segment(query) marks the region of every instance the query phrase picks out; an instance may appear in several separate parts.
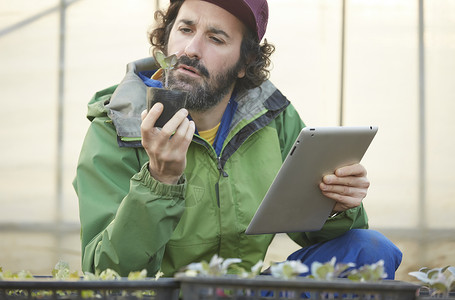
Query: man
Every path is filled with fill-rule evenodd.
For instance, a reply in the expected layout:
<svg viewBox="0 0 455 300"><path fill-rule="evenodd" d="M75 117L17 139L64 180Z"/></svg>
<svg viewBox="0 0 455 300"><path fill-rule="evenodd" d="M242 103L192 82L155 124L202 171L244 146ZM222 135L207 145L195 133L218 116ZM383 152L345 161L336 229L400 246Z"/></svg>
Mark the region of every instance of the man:
<svg viewBox="0 0 455 300"><path fill-rule="evenodd" d="M241 266L248 269L264 257L273 235L246 236L244 232L279 168L304 124L291 104L267 79L269 58L274 49L267 41L260 43L267 28L268 8L266 0L172 0L167 12L155 15L161 24L150 34L151 45L167 54L177 54L178 61L169 78L171 88L189 92L186 109L181 109L160 129L153 126L163 110L162 103L155 104L149 112L145 111L145 86L162 86L160 74L152 58L129 64L125 79L120 84L97 93L90 103L88 117L92 122L83 145L74 186L79 198L82 242L82 267L85 272L113 268L122 275L146 268L150 277L160 270L168 277L190 263L210 259L215 253L222 258L242 258ZM334 255L339 260L370 264L384 258L390 279L401 261L401 253L391 242L377 232L366 230L368 222L362 203L369 186L365 168L356 164L342 168L323 178L320 187L323 193L336 201L333 214L320 231L289 235L304 248L290 256L309 265L313 261L327 262Z"/></svg>

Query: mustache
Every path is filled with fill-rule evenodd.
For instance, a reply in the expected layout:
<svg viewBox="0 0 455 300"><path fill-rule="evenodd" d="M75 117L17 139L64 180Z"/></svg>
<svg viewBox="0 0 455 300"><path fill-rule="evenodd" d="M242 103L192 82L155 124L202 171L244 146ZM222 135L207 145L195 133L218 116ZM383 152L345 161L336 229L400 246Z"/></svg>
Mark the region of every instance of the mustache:
<svg viewBox="0 0 455 300"><path fill-rule="evenodd" d="M177 66L183 64L194 68L202 75L208 78L210 77L210 75L206 67L201 63L199 59L192 59L187 56L183 55L178 59L178 61Z"/></svg>

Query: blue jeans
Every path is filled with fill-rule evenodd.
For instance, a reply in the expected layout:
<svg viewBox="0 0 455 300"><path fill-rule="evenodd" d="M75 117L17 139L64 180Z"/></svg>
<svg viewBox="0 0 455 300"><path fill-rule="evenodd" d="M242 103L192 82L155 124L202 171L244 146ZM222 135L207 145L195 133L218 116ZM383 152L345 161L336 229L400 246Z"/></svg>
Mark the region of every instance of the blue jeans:
<svg viewBox="0 0 455 300"><path fill-rule="evenodd" d="M286 260L299 260L310 268L312 263L316 261L322 263L329 262L335 255L337 263L355 263L355 269L367 264L372 264L384 259L384 268L387 275L387 279L394 279L395 273L401 262L402 258L402 253L391 241L382 234L376 231L368 229L352 229L344 234L331 240L300 249L289 256ZM301 276L307 276L309 273L301 274Z"/></svg>

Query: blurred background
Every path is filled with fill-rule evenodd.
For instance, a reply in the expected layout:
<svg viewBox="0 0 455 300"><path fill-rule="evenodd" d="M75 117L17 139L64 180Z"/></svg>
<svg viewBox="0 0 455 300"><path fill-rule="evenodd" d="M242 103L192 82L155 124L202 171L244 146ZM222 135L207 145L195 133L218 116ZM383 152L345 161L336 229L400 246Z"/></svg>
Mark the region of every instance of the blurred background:
<svg viewBox="0 0 455 300"><path fill-rule="evenodd" d="M357 125L378 125L379 131L362 162L368 169L371 188L364 202L369 215L371 228L381 231L396 243L403 252L403 262L397 273L397 280L413 280L407 273L424 266L439 267L455 264L455 158L455 124L452 120L455 112L455 1L451 0L269 0L270 18L266 39L275 45L271 79L296 107L308 126ZM123 77L127 63L150 55L147 32L154 21L153 14L156 8L167 6L168 0L0 0L0 266L11 271L29 270L35 275L49 275L58 260L68 261L73 270L80 270L80 253L78 202L72 186L78 155L89 122L85 117L87 103L95 92L118 83ZM278 235L269 250L266 261L282 261L298 247L284 235Z"/></svg>

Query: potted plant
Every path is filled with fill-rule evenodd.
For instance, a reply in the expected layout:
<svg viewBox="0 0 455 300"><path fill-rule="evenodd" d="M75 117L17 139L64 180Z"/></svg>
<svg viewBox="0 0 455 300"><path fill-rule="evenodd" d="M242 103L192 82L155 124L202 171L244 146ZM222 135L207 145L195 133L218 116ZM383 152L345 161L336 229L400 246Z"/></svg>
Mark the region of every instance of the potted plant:
<svg viewBox="0 0 455 300"><path fill-rule="evenodd" d="M183 108L186 104L187 92L179 90L171 90L168 86L168 79L169 73L175 66L177 62L177 58L175 54L166 57L161 51L155 51L155 58L158 63L164 72L164 84L163 88L147 87L147 110L150 110L153 105L158 102L163 104L164 108L162 113L155 123L155 127L162 128L166 123L179 109Z"/></svg>

